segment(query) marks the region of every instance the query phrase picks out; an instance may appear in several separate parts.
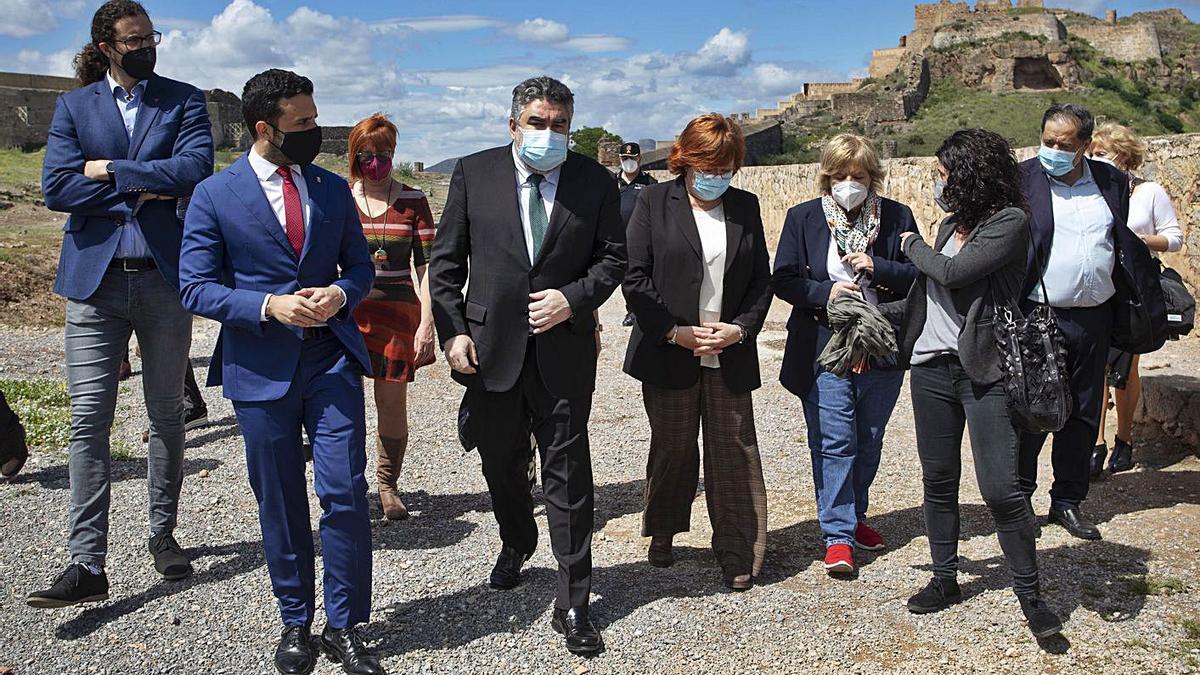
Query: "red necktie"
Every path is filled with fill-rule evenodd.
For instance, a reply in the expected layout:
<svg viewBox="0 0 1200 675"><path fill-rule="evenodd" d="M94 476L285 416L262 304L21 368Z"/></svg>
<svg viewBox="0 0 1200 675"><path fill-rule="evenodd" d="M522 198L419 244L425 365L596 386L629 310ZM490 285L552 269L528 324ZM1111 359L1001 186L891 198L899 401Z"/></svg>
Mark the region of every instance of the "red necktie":
<svg viewBox="0 0 1200 675"><path fill-rule="evenodd" d="M285 218L285 229L288 240L297 256L300 257L303 250L305 236L302 206L299 192L292 175L289 167L279 167L276 172L283 178L283 187Z"/></svg>

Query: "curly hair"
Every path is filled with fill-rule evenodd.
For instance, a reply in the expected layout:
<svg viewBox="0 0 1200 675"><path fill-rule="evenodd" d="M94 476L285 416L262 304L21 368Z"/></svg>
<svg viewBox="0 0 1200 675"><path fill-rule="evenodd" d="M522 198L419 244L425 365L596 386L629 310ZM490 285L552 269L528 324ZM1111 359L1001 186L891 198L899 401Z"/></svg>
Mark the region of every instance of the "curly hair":
<svg viewBox="0 0 1200 675"><path fill-rule="evenodd" d="M553 78L545 75L527 79L513 88L510 116L514 120L518 120L525 107L534 101L543 99L555 104L564 105L573 115L574 105L574 96L572 92L565 84Z"/></svg>
<svg viewBox="0 0 1200 675"><path fill-rule="evenodd" d="M76 77L82 87L104 79L110 65L110 60L99 48L99 43L107 43L111 45L116 38L115 25L121 19L138 16L149 16L143 5L133 0L109 0L98 8L92 18L90 35L91 41L83 46L73 60Z"/></svg>
<svg viewBox="0 0 1200 675"><path fill-rule="evenodd" d="M1018 163L1008 142L998 134L981 128L959 130L946 139L936 153L936 157L950 174L943 192L943 198L956 217L956 231L965 234L1004 208L1013 207L1028 210L1022 190Z"/></svg>

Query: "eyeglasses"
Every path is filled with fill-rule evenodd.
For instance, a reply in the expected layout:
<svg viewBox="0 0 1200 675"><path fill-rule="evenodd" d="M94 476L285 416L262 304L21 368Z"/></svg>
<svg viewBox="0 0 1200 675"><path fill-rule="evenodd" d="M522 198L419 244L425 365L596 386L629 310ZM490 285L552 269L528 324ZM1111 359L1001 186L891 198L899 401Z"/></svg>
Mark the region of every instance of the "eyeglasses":
<svg viewBox="0 0 1200 675"><path fill-rule="evenodd" d="M390 153L359 152L354 155L358 163L367 163L373 159L380 161L391 160L394 156Z"/></svg>
<svg viewBox="0 0 1200 675"><path fill-rule="evenodd" d="M160 31L154 31L149 34L144 36L132 36L122 39L112 41L121 45L127 50L132 50L148 46L157 46L161 43L162 35Z"/></svg>

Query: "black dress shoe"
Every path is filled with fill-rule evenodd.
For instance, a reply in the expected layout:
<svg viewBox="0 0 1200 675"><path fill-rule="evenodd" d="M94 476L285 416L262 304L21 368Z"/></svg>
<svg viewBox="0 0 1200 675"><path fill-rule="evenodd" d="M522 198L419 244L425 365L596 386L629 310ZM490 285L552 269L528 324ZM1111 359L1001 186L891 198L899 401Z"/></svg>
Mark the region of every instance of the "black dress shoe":
<svg viewBox="0 0 1200 675"><path fill-rule="evenodd" d="M961 601L962 595L956 580L933 577L927 586L909 599L906 605L909 611L916 614L927 614L943 610L956 603Z"/></svg>
<svg viewBox="0 0 1200 675"><path fill-rule="evenodd" d="M1046 638L1061 633L1063 626L1058 616L1052 612L1038 596L1019 597L1020 604L1031 631L1037 638Z"/></svg>
<svg viewBox="0 0 1200 675"><path fill-rule="evenodd" d="M504 545L498 557L489 579L489 584L493 589L506 590L514 588L520 584L521 578L520 574L522 566L532 555L523 553Z"/></svg>
<svg viewBox="0 0 1200 675"><path fill-rule="evenodd" d="M1085 519L1077 506L1059 510L1052 507L1049 512L1047 523L1060 525L1075 537L1086 540L1098 540L1102 538L1099 530L1096 526Z"/></svg>
<svg viewBox="0 0 1200 675"><path fill-rule="evenodd" d="M323 631L320 640L322 649L332 658L341 664L343 671L351 675L382 675L386 674L377 657L370 653L358 635L355 627L336 629L327 626Z"/></svg>
<svg viewBox="0 0 1200 675"><path fill-rule="evenodd" d="M632 312L628 312L623 319L622 324L623 327L630 327L634 325L635 321L635 316Z"/></svg>
<svg viewBox="0 0 1200 675"><path fill-rule="evenodd" d="M600 634L590 620L588 606L580 606L568 610L554 609L551 624L553 629L564 636L567 649L574 654L594 654L602 648L603 644Z"/></svg>
<svg viewBox="0 0 1200 675"><path fill-rule="evenodd" d="M176 580L184 578L193 573L193 568L189 560L185 555L171 532L164 532L150 538L148 542L148 548L154 559L155 570L168 580Z"/></svg>
<svg viewBox="0 0 1200 675"><path fill-rule="evenodd" d="M1117 437L1114 444L1113 451L1108 463L1109 469L1113 474L1134 469L1134 462L1132 458L1133 448L1131 444Z"/></svg>
<svg viewBox="0 0 1200 675"><path fill-rule="evenodd" d="M306 675L312 672L316 665L318 653L314 650L308 625L285 626L274 656L274 661L277 671L285 675Z"/></svg>
<svg viewBox="0 0 1200 675"><path fill-rule="evenodd" d="M1107 444L1097 444L1093 450L1090 463L1090 478L1094 481L1103 478L1104 462L1108 452Z"/></svg>
<svg viewBox="0 0 1200 675"><path fill-rule="evenodd" d="M28 448L25 427L14 417L9 426L0 439L0 475L9 478L17 475L28 459ZM4 400L0 395L0 403Z"/></svg>
<svg viewBox="0 0 1200 675"><path fill-rule="evenodd" d="M83 563L72 563L56 578L50 588L27 595L27 605L37 608L55 608L66 607L88 602L94 602L108 599L109 584L104 570L94 575Z"/></svg>

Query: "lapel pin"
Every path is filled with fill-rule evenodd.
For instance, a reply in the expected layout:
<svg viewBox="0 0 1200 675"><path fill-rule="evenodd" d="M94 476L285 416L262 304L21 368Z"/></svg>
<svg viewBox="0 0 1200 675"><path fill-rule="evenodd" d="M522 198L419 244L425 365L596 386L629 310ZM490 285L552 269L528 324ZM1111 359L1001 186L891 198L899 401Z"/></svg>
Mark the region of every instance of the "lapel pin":
<svg viewBox="0 0 1200 675"><path fill-rule="evenodd" d="M315 177L317 183L320 184L322 181L320 176L319 175Z"/></svg>

